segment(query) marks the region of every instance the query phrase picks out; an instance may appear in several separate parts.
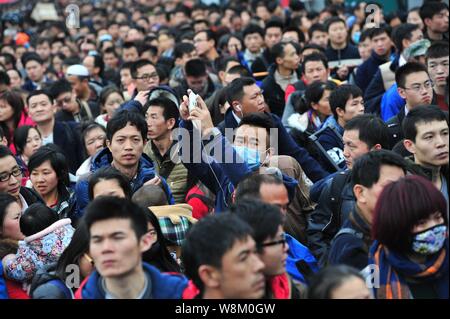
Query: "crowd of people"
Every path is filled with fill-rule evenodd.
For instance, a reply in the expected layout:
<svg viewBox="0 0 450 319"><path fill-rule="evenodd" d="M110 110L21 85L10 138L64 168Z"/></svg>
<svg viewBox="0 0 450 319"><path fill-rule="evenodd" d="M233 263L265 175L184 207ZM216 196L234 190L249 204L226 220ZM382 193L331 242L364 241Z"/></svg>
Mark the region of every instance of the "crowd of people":
<svg viewBox="0 0 450 319"><path fill-rule="evenodd" d="M18 2L3 13L1 20L0 83L0 298L21 299L184 299L440 299L449 297L448 186L449 148L448 100L449 56L448 31L449 5L444 1L424 0L421 6L386 13L382 4L361 2L351 7L342 0L330 0L319 12L301 0L223 0L217 1L159 0L78 1L77 12L66 10L70 0Z"/></svg>

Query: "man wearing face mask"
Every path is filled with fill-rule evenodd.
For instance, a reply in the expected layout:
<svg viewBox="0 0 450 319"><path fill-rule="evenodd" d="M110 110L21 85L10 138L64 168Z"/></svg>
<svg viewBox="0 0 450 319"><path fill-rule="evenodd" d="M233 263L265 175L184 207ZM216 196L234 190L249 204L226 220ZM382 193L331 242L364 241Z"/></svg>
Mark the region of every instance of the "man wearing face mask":
<svg viewBox="0 0 450 319"><path fill-rule="evenodd" d="M180 123L181 133L178 139L181 160L190 173L199 178L216 196L215 212L225 211L231 202L235 186L245 177L258 169L262 165L268 163L274 151L270 143L270 129L272 125L270 116L265 114L254 114L250 117L258 117L258 120L248 117L243 118L237 130L233 145L231 145L218 129L213 126L211 116L205 103L201 97L197 98L197 107L189 113L188 106L189 101L186 95L180 106L180 115L182 119ZM287 187L291 200L295 192L297 181L288 176L282 175L283 181ZM195 121L195 131L192 121Z"/></svg>

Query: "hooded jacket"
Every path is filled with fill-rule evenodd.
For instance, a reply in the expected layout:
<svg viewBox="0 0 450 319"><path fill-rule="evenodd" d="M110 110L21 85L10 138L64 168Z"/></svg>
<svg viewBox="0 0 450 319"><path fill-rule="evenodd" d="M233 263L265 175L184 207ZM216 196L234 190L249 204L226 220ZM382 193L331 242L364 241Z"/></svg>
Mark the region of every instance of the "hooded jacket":
<svg viewBox="0 0 450 319"><path fill-rule="evenodd" d="M181 299L184 291L188 284L187 278L180 274L172 274L162 273L155 267L143 262L142 265L148 280L148 287L149 291L147 291L144 299ZM105 299L106 292L104 290L102 284L102 276L95 270L83 283L82 285L75 294L75 299Z"/></svg>

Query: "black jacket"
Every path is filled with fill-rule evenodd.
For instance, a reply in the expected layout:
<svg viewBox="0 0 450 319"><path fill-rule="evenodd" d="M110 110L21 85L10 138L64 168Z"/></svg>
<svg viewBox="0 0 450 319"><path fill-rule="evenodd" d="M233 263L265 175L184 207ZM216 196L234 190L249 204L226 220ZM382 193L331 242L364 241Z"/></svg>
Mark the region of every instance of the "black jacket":
<svg viewBox="0 0 450 319"><path fill-rule="evenodd" d="M270 52L270 50L266 48L263 52L262 55L255 60L252 65L251 68L252 73L267 72L270 66L275 62L275 58L273 56ZM262 80L266 77L264 76L258 76L254 78L257 80Z"/></svg>
<svg viewBox="0 0 450 319"><path fill-rule="evenodd" d="M390 139L390 145L391 149L393 147L404 138L404 136L402 128L402 122L405 117L405 108L402 108L400 112L396 115L387 121L386 123L388 127Z"/></svg>
<svg viewBox="0 0 450 319"><path fill-rule="evenodd" d="M356 79L356 85L364 92L365 92L370 83L372 79L379 69L379 66L389 61L376 54L375 51L372 51L371 56L357 68L356 76L355 81Z"/></svg>
<svg viewBox="0 0 450 319"><path fill-rule="evenodd" d="M349 59L359 59L360 57L359 52L357 47L351 44L348 44L345 49L337 50L334 49L330 46L328 46L325 51L325 54L329 62L330 61L337 61Z"/></svg>
<svg viewBox="0 0 450 319"><path fill-rule="evenodd" d="M23 197L25 201L29 206L34 203L39 202L45 204L44 200L41 197L35 190L27 187L21 187L20 190L20 195Z"/></svg>
<svg viewBox="0 0 450 319"><path fill-rule="evenodd" d="M371 228L366 219L361 216L357 206L355 208L349 215L349 218L344 222L341 228L334 238L332 242L328 258L328 263L332 265L337 264L343 264L351 266L361 270L365 268L368 264L369 249L372 243L371 234Z"/></svg>
<svg viewBox="0 0 450 319"><path fill-rule="evenodd" d="M81 121L95 120L95 119L100 113L99 109L98 104L91 101L87 104L91 112L92 116L90 118L84 107L82 107L81 102L81 101L77 99L77 102L80 108L80 110L79 114L81 118ZM72 121L77 122L73 114L70 112L63 110L61 110L56 113L55 118L56 120L61 121Z"/></svg>
<svg viewBox="0 0 450 319"><path fill-rule="evenodd" d="M65 122L55 121L53 132L53 140L54 144L58 145L61 149L66 158L69 168L70 173L74 175L79 167L80 167L84 160L83 151L84 148L80 136L78 123L72 122Z"/></svg>

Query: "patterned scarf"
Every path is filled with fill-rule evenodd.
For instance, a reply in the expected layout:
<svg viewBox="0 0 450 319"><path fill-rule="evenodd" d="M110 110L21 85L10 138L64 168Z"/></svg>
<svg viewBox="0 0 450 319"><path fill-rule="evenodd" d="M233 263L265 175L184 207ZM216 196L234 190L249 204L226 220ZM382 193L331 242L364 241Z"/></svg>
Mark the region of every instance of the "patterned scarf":
<svg viewBox="0 0 450 319"><path fill-rule="evenodd" d="M379 288L374 288L374 296L378 299L412 299L413 297L409 288L406 282L405 277L411 278L418 282L432 282L442 276L448 277L448 252L449 244L447 237L444 247L440 252L428 257L424 264L419 264L415 263L405 256L388 250L388 248L384 246L377 241L374 242L370 250L369 257L369 264L373 264L377 266L379 270L379 274L380 284ZM436 281L439 295L440 298L448 298L448 282L446 278Z"/></svg>

